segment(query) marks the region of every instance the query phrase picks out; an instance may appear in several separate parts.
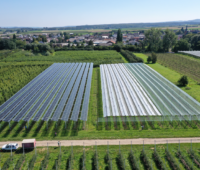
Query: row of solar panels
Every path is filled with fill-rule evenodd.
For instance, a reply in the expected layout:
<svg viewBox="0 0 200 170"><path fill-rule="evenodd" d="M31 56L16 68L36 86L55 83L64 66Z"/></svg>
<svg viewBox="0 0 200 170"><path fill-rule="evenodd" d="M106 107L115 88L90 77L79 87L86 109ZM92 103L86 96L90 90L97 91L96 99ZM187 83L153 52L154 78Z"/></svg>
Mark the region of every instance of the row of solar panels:
<svg viewBox="0 0 200 170"><path fill-rule="evenodd" d="M198 57L200 57L200 51L178 51L179 53L183 53L191 55Z"/></svg>
<svg viewBox="0 0 200 170"><path fill-rule="evenodd" d="M124 64L110 64L106 65L100 65L102 89L102 95L103 107L104 117L111 116L145 116L149 115L153 116L157 115L161 115L157 108L155 106L146 93L141 87L140 85L131 73L125 66Z"/></svg>
<svg viewBox="0 0 200 170"><path fill-rule="evenodd" d="M90 94L91 80L93 68L93 63L55 63L47 69L30 82L23 88L8 100L4 104L0 106L0 121L4 121L9 122L13 120L18 122L21 120L27 121L31 120L37 121L41 119L47 121L51 119L57 122L60 118L65 121L69 121L70 116L72 121L77 121L81 112L80 120L86 121L87 119L89 99ZM81 104L84 103L84 105Z"/></svg>
<svg viewBox="0 0 200 170"><path fill-rule="evenodd" d="M125 64L125 65L130 72L134 75L145 90L146 92L151 98L154 102L157 107L163 115L196 115L200 114L200 103L199 103L179 88L173 84L168 81L168 80L152 69L146 65L144 64L139 63L135 64Z"/></svg>

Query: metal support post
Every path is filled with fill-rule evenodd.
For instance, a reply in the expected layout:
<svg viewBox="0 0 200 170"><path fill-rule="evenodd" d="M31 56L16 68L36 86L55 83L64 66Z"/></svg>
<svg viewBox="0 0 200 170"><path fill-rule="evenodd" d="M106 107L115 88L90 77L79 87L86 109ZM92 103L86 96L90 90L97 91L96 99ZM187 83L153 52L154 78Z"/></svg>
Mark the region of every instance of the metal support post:
<svg viewBox="0 0 200 170"><path fill-rule="evenodd" d="M48 146L48 142L47 145L47 154L49 154Z"/></svg>
<svg viewBox="0 0 200 170"><path fill-rule="evenodd" d="M60 155L61 153L61 141L60 143Z"/></svg>
<svg viewBox="0 0 200 170"><path fill-rule="evenodd" d="M11 146L11 158L12 156L12 144Z"/></svg>
<svg viewBox="0 0 200 170"><path fill-rule="evenodd" d="M191 152L192 150L192 138L191 140Z"/></svg>
<svg viewBox="0 0 200 170"><path fill-rule="evenodd" d="M155 143L155 152L156 150L156 140L154 141Z"/></svg>
<svg viewBox="0 0 200 170"><path fill-rule="evenodd" d="M143 152L144 150L144 139L143 141Z"/></svg>
<svg viewBox="0 0 200 170"><path fill-rule="evenodd" d="M168 150L168 139L167 141L167 152Z"/></svg>
<svg viewBox="0 0 200 170"><path fill-rule="evenodd" d="M132 150L132 140L131 142L131 152Z"/></svg>
<svg viewBox="0 0 200 170"><path fill-rule="evenodd" d="M179 152L180 150L180 139L179 141Z"/></svg>

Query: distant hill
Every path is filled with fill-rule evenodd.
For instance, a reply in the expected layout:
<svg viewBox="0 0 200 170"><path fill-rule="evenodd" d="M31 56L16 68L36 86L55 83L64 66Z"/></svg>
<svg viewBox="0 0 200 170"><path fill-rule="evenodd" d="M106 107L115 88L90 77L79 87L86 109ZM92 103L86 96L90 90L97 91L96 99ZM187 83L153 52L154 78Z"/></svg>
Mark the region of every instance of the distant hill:
<svg viewBox="0 0 200 170"><path fill-rule="evenodd" d="M165 22L147 23L127 23L111 24L93 25L84 25L69 27L60 27L56 29L58 29L65 30L63 29L72 30L79 30L96 29L107 29L130 28L142 28L159 27L170 27L179 26L194 25L199 24L200 26L200 19L194 19L196 20L180 21L173 21ZM52 29L51 27L50 29Z"/></svg>
<svg viewBox="0 0 200 170"><path fill-rule="evenodd" d="M52 30L56 30L54 29L61 30L80 30L97 29L107 29L130 28L142 28L159 27L170 27L179 26L194 25L199 24L200 26L200 19L193 19L195 20L181 21L172 21L164 22L146 23L126 23L110 24L92 25L88 25L72 26L54 27L44 27L44 28L40 27L28 27L29 29L31 28L35 29L39 29ZM19 28L17 29L23 28L27 28L25 27L8 27L11 28Z"/></svg>

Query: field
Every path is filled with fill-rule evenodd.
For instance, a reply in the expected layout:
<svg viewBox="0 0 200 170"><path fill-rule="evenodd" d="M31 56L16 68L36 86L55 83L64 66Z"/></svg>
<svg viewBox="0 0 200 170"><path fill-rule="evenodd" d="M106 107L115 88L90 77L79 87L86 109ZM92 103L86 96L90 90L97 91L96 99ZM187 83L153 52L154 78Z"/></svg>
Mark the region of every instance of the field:
<svg viewBox="0 0 200 170"><path fill-rule="evenodd" d="M119 117L117 121L112 115L109 119L104 119L103 116L101 91L101 87L100 68L96 66L93 70L90 98L89 106L88 119L84 125L81 121L78 127L74 129L74 123L69 121L69 126L65 130L65 123L62 121L56 124L54 121L48 123L48 130L46 122L41 121L37 122L31 121L29 123L29 129L25 130L24 126L27 125L26 122L20 121L19 123L13 122L9 124L5 122L1 122L0 127L0 141L13 140L21 140L24 138L35 138L38 140L49 140L72 139L103 139L136 138L149 137L153 138L160 137L192 137L199 136L200 122L198 121L183 121L181 122L177 120L172 122L164 122L160 121L154 122L150 122L146 119L131 121L129 117L127 116L123 118ZM159 64L149 64L149 66L156 70L166 78L175 84L181 76L180 74L170 69ZM38 65L35 63L53 63L53 58L52 61L37 61L31 62L27 61L17 62L0 62L1 68L2 70L8 64L12 63L12 67L20 68L25 65L29 66ZM200 94L199 86L196 81L190 79L190 82L188 86L192 89L187 90L185 87L181 87L183 90L199 101L200 101L199 92ZM123 58L119 53L112 51L108 52L104 51L109 57L109 53L116 54ZM81 59L81 55L76 52L69 52L72 56L72 53L77 54L74 56L79 56ZM146 60L147 56L140 54L142 58ZM90 55L91 51L87 51L84 53ZM16 54L18 59L20 58L19 54ZM144 126L144 130L141 130L141 126ZM68 52L63 52L64 54L68 54ZM101 51L97 54L102 54ZM57 135L55 138L55 131ZM14 84L11 86L15 87ZM37 56L36 56L38 58L42 58ZM85 57L82 59L85 60Z"/></svg>
<svg viewBox="0 0 200 170"><path fill-rule="evenodd" d="M115 51L60 51L56 52L52 55L48 56L43 56L40 54L36 55L29 53L31 52L23 51L18 51L12 53L0 61L5 62L36 62L40 61L41 63L46 62L50 63L59 62L93 62L95 66L99 65L100 64L121 63L125 62L124 61L123 58L120 53L118 53Z"/></svg>
<svg viewBox="0 0 200 170"><path fill-rule="evenodd" d="M0 120L7 122L13 121L18 122L22 120L28 123L31 119L34 121L38 121L41 119L44 121L49 121L49 119L56 121L60 119L66 122L70 119L77 122L80 115L80 120L87 121L87 116L89 101L93 63L81 63L71 64L67 63L63 64L59 63L55 63L43 72L30 82L7 101L0 107ZM73 91L70 93L68 92Z"/></svg>
<svg viewBox="0 0 200 170"><path fill-rule="evenodd" d="M148 64L146 63L148 66L152 68L163 76L170 81L176 85L178 81L184 73L183 74L180 69L179 69L174 68L174 70L170 67L166 67L168 66L164 65L165 64L161 65L158 60L158 63L154 64ZM199 102L200 102L200 87L199 83L192 78L193 76L192 77L188 76L189 80L189 85L188 83L187 87L178 87L180 88L191 96ZM200 64L200 60L195 58L179 54L178 56L179 56L185 60L186 59L189 63L190 61L194 63ZM147 61L147 56L150 54L144 54L146 55L139 53L135 53L138 57L143 58L144 61ZM173 58L173 54L171 54L172 56ZM178 68L178 66L176 67ZM189 68L189 65L188 66ZM184 69L183 71L184 72Z"/></svg>
<svg viewBox="0 0 200 170"><path fill-rule="evenodd" d="M62 170L67 169L71 169L70 164L73 168L73 170L87 169L88 170L97 168L98 169L104 169L133 170L131 169L142 170L151 169L158 170L162 169L164 170L177 169L181 170L188 169L198 170L200 166L200 158L199 154L200 150L200 144L192 144L170 144L148 145L126 145L112 146L114 145L106 146L88 146L60 147L37 147L37 152L33 151L30 151L25 154L25 159L22 158L23 153L22 149L18 149L12 156L13 160L9 160L11 157L9 152L5 153L1 152L0 155L1 158L0 163L0 168L5 168L5 162L9 161L8 165L7 170L13 170L16 165L19 164L18 168L21 168L21 170L26 170L29 166L29 168L35 170L42 169L52 170L57 168ZM22 160L20 164L18 162L21 158ZM32 159L36 156L36 159Z"/></svg>
<svg viewBox="0 0 200 170"><path fill-rule="evenodd" d="M200 62L196 62L196 61L189 58L183 57L180 55L173 54L169 54L165 53L166 54L157 54L157 62L162 65L170 68L171 69L176 71L182 74L186 75L191 78L198 82L200 82Z"/></svg>
<svg viewBox="0 0 200 170"><path fill-rule="evenodd" d="M35 77L41 72L46 69L49 65L45 65L27 66L20 65L18 66L13 66L1 67L0 72L0 104L2 104L23 87L30 81Z"/></svg>

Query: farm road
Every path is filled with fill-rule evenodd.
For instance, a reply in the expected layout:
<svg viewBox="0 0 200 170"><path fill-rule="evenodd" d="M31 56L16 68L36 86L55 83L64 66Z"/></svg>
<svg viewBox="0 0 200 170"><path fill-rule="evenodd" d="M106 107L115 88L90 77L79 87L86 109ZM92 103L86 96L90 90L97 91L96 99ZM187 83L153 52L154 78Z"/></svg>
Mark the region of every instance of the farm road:
<svg viewBox="0 0 200 170"><path fill-rule="evenodd" d="M130 145L132 140L132 144L134 145L143 144L143 140L144 142L144 144L155 144L156 141L156 144L166 144L168 140L168 143L179 143L179 139L180 141L180 143L190 143L192 139L192 143L200 143L200 137L196 137L194 138L147 138L129 139L115 139L93 140L60 140L61 144L61 146L71 146L73 143L73 146L83 146L83 144L86 146L90 146L95 145L95 141L97 145L107 145L108 141L109 143L109 145L119 145L119 141L120 143L120 145ZM39 147L43 146L47 146L47 142L48 144L48 146L58 146L58 140L46 140L44 141L37 141L36 145ZM21 141L9 141L5 142L0 142L0 146L1 148L4 144L11 143L18 143L20 147L21 145Z"/></svg>

